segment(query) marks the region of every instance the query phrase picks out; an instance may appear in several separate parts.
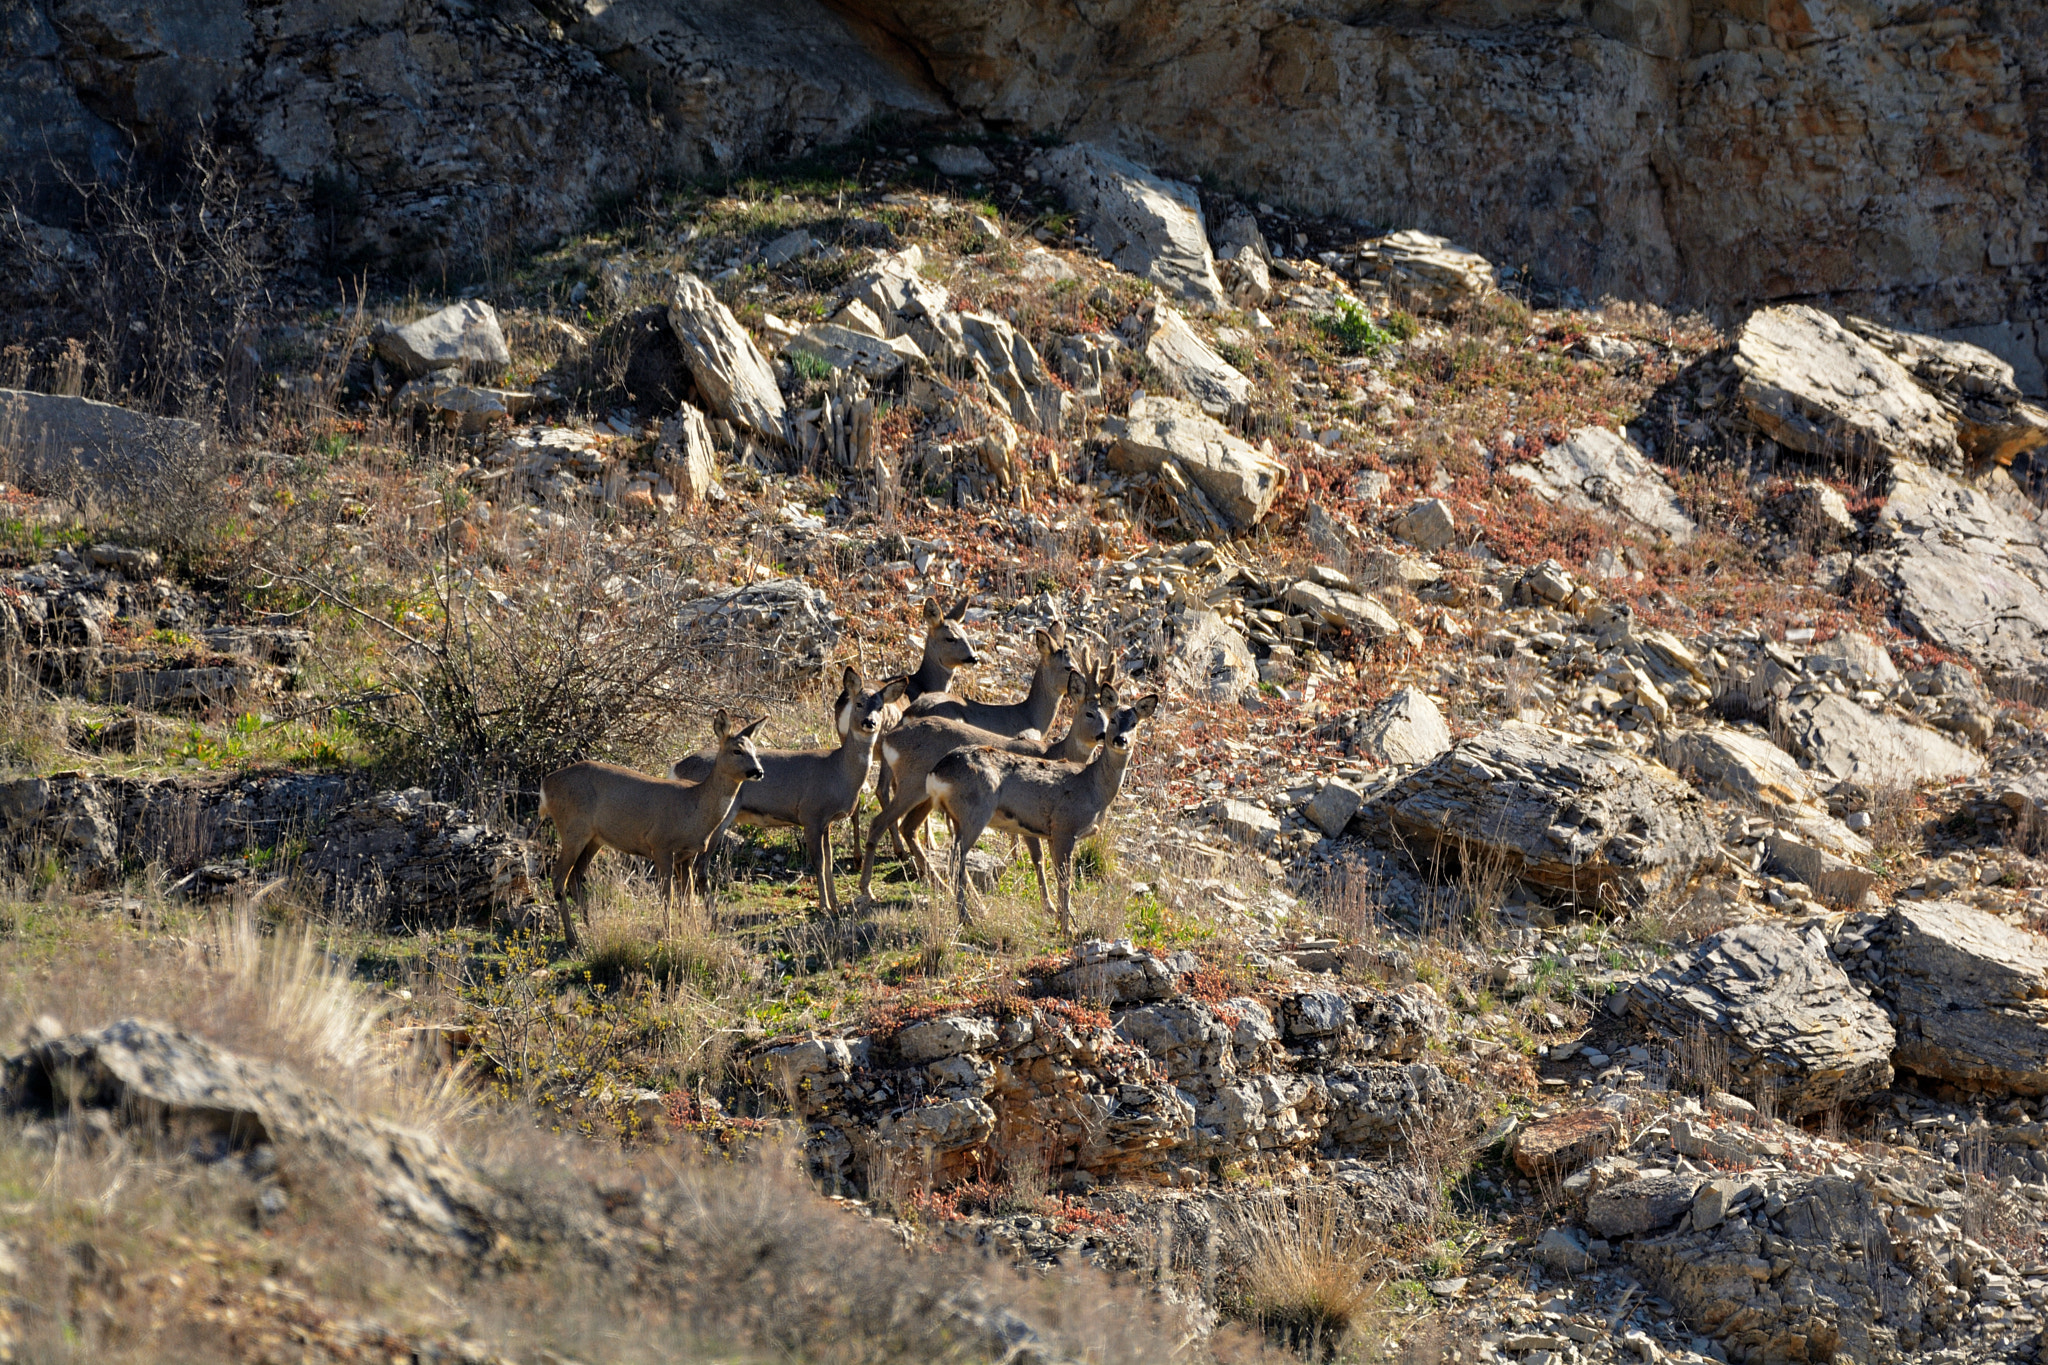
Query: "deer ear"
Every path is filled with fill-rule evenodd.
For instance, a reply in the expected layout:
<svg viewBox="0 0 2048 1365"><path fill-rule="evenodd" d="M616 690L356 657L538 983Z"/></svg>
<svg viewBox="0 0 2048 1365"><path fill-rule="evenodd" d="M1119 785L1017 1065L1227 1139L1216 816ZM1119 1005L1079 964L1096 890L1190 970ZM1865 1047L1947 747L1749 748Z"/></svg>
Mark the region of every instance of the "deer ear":
<svg viewBox="0 0 2048 1365"><path fill-rule="evenodd" d="M923 617L929 623L934 623L942 619L942 614L936 599L928 599L924 602Z"/></svg>
<svg viewBox="0 0 2048 1365"><path fill-rule="evenodd" d="M850 665L844 669L842 680L842 689L847 695L857 697L862 691L862 680L859 671Z"/></svg>
<svg viewBox="0 0 2048 1365"><path fill-rule="evenodd" d="M889 680L880 692L880 699L883 704L889 704L901 699L907 687L907 679L900 677Z"/></svg>
<svg viewBox="0 0 2048 1365"><path fill-rule="evenodd" d="M713 721L713 731L716 738L722 741L729 735L731 727L730 717L725 709L721 708L715 714Z"/></svg>
<svg viewBox="0 0 2048 1365"><path fill-rule="evenodd" d="M1085 696L1088 689L1088 679L1085 674L1078 670L1070 670L1068 676L1067 695L1078 698Z"/></svg>
<svg viewBox="0 0 2048 1365"><path fill-rule="evenodd" d="M1042 629L1034 631L1033 638L1034 643L1041 657L1050 655L1056 649L1052 636Z"/></svg>
<svg viewBox="0 0 2048 1365"><path fill-rule="evenodd" d="M1160 702L1160 697L1155 693L1148 693L1138 699L1133 708L1140 719L1147 719L1153 715Z"/></svg>
<svg viewBox="0 0 2048 1365"><path fill-rule="evenodd" d="M745 740L750 739L756 729L765 722L765 716L748 725L744 729L740 730L734 738Z"/></svg>
<svg viewBox="0 0 2048 1365"><path fill-rule="evenodd" d="M968 598L964 595L951 610L945 613L946 619L957 621L963 619L968 605Z"/></svg>

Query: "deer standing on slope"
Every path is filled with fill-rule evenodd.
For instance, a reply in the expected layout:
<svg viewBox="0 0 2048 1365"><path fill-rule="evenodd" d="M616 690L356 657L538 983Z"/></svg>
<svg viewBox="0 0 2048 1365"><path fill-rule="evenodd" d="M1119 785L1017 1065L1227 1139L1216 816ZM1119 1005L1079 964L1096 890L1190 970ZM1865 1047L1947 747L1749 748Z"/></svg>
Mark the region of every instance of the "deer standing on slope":
<svg viewBox="0 0 2048 1365"><path fill-rule="evenodd" d="M542 778L540 814L554 822L561 842L551 877L566 944L573 950L577 942L569 901L571 893L581 904L588 924L586 869L600 846L653 860L663 883L663 939L667 937L678 874L685 878L725 822L743 782L761 779L764 771L750 739L760 720L736 730L723 708L713 718L718 755L708 776L698 783L655 777L615 765L584 760Z"/></svg>
<svg viewBox="0 0 2048 1365"><path fill-rule="evenodd" d="M860 672L849 666L843 672L842 691L834 705L834 720L840 743L835 748L807 750L756 750L765 776L743 786L724 823L748 822L764 829L801 828L810 867L818 878L820 911L832 916L839 912L832 868L831 824L851 814L866 781L873 750L887 707L902 697L908 680L902 677L890 679L874 692L864 694ZM670 770L675 779L702 781L715 769L716 753L701 753L677 761Z"/></svg>
<svg viewBox="0 0 2048 1365"><path fill-rule="evenodd" d="M953 825L954 840L949 859L960 921L968 924L966 856L985 829L994 827L1026 836L1042 888L1044 877L1039 840L1051 843L1059 896L1058 915L1062 933L1071 935L1071 890L1074 850L1080 839L1095 831L1118 794L1134 748L1137 725L1155 712L1160 698L1148 693L1115 714L1101 752L1085 766L979 748L960 750L939 761L926 780L926 790Z"/></svg>

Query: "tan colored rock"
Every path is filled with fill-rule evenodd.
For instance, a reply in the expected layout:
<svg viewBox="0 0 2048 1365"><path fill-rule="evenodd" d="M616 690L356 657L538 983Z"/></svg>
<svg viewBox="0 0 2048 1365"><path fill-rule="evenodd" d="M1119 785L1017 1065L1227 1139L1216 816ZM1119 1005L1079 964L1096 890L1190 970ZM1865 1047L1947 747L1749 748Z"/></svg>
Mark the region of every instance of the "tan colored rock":
<svg viewBox="0 0 2048 1365"><path fill-rule="evenodd" d="M1659 753L1668 766L1709 792L1762 809L1808 802L1813 796L1808 778L1795 759L1763 734L1724 725L1711 725L1696 729L1666 732Z"/></svg>
<svg viewBox="0 0 2048 1365"><path fill-rule="evenodd" d="M1283 601L1315 616L1325 625L1332 628L1352 630L1369 639L1389 638L1400 633L1400 622L1372 596L1324 586L1304 579L1291 585L1282 596Z"/></svg>
<svg viewBox="0 0 2048 1365"><path fill-rule="evenodd" d="M1566 1175L1612 1152L1621 1134L1620 1116L1607 1109L1589 1108L1534 1122L1518 1131L1512 1142L1512 1156L1518 1170L1530 1177Z"/></svg>
<svg viewBox="0 0 2048 1365"><path fill-rule="evenodd" d="M1177 400L1150 395L1131 404L1128 417L1104 422L1103 433L1112 440L1110 464L1124 472L1156 472L1170 461L1181 467L1237 532L1247 531L1263 517L1284 484L1287 469L1267 453L1250 445L1214 420Z"/></svg>
<svg viewBox="0 0 2048 1365"><path fill-rule="evenodd" d="M684 507L700 505L707 497L717 477L716 449L704 414L694 407L686 406L664 423L655 454L655 465L670 482Z"/></svg>
<svg viewBox="0 0 2048 1365"><path fill-rule="evenodd" d="M841 325L826 323L815 325L796 335L783 347L786 354L811 356L837 370L849 371L878 382L894 376L906 366L923 363L925 357L913 341L903 336L883 340Z"/></svg>
<svg viewBox="0 0 2048 1365"><path fill-rule="evenodd" d="M1378 704L1363 720L1351 743L1386 764L1408 766L1429 762L1451 747L1452 737L1440 709L1429 695L1413 687L1403 687Z"/></svg>
<svg viewBox="0 0 2048 1365"><path fill-rule="evenodd" d="M1895 458L1936 465L1951 464L1960 457L1955 424L1942 407L1899 363L1825 313L1804 304L1764 309L1752 315L1739 331L1733 362L1742 377L1740 395L1751 423L1782 446L1826 459L1851 470L1881 469Z"/></svg>
<svg viewBox="0 0 2048 1365"><path fill-rule="evenodd" d="M772 369L738 321L704 281L685 273L676 279L668 311L669 322L683 348L684 360L705 401L717 415L780 447L788 445L789 436L785 406Z"/></svg>
<svg viewBox="0 0 2048 1365"><path fill-rule="evenodd" d="M1362 244L1356 258L1356 271L1361 277L1378 280L1401 306L1424 313L1443 313L1460 304L1469 303L1497 291L1498 283L1494 266L1479 254L1454 245L1444 238L1416 230L1404 230Z"/></svg>
<svg viewBox="0 0 2048 1365"><path fill-rule="evenodd" d="M1956 421L1960 445L1973 461L2008 466L2020 454L2048 443L2048 411L2023 400L2011 363L1972 343L1891 329L1853 316L1846 321L1850 328L1901 363L1940 401Z"/></svg>

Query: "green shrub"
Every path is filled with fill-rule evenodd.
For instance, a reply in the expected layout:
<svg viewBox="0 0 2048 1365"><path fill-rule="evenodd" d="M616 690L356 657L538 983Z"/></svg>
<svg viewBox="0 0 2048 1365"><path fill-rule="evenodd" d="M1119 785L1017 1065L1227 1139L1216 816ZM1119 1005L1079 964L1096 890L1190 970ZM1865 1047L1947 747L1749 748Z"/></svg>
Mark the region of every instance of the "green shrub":
<svg viewBox="0 0 2048 1365"><path fill-rule="evenodd" d="M1315 326L1341 352L1351 355L1370 355L1391 343L1395 338L1390 332L1375 325L1358 305L1340 297L1333 312L1315 318Z"/></svg>

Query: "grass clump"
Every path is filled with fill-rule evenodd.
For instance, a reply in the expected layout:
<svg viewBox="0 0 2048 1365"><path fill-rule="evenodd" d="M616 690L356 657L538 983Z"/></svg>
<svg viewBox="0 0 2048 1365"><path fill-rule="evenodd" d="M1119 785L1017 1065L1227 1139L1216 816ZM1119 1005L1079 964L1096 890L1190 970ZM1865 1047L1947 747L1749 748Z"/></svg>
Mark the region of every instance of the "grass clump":
<svg viewBox="0 0 2048 1365"><path fill-rule="evenodd" d="M1332 312L1320 315L1314 319L1315 328L1339 351L1348 355L1371 355L1396 340L1392 333L1376 325L1357 304L1347 299L1339 298Z"/></svg>

